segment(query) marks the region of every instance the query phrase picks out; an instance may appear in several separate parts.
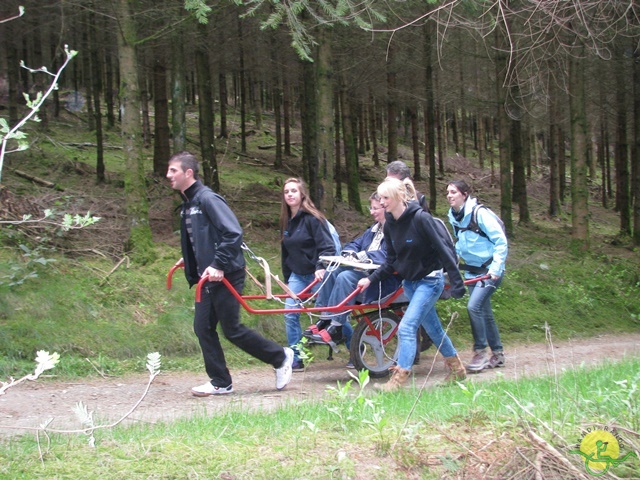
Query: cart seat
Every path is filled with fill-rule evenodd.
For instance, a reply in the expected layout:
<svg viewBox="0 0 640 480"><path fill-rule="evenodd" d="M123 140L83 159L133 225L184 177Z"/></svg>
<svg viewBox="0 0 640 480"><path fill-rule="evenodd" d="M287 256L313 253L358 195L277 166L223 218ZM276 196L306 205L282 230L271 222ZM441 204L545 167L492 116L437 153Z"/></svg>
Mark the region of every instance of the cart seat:
<svg viewBox="0 0 640 480"><path fill-rule="evenodd" d="M409 299L403 291L393 302L391 305L404 304L408 303ZM383 297L378 301L372 302L369 304L374 305L384 305L388 300L390 298L397 292L397 290ZM362 304L364 299L364 291L356 296L356 304Z"/></svg>

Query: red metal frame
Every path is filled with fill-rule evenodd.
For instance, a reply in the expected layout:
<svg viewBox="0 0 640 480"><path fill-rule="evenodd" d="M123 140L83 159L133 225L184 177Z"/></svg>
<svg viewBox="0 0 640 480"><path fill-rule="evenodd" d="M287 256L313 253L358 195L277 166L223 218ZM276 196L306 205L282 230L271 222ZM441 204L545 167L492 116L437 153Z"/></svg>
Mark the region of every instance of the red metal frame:
<svg viewBox="0 0 640 480"><path fill-rule="evenodd" d="M353 310L364 314L366 310L377 309L385 309L395 302L397 298L404 294L402 286L391 295L386 297L383 303L345 305L362 291L359 286L345 298L342 302L335 306L317 307L304 307L288 309L256 309L251 307L246 300L267 300L267 295L240 295L231 285L226 278L223 277L222 282L239 302L249 313L258 314L308 313L323 312L328 312L333 313ZM307 299L313 295L310 291L320 281L316 279L303 290L296 295L303 300ZM167 277L167 289L172 289L172 278L175 271L179 268L184 268L184 263L177 262L170 270ZM209 282L209 277L204 277L199 280L196 289L196 302L201 302L201 290L205 283ZM465 280L463 284L467 285L491 278L488 274L471 279ZM272 297L282 299L291 298L287 293L271 295Z"/></svg>
<svg viewBox="0 0 640 480"><path fill-rule="evenodd" d="M260 315L267 314L302 313L318 313L322 312L337 313L347 311L355 311L368 324L370 334L380 339L380 333L370 319L368 313L375 311L391 310L401 319L403 312L400 307L392 309L392 306L403 293L402 285L391 295L386 297L383 303L359 304L346 305L363 290L359 286L338 305L325 307L312 307L265 309L256 309L250 306L248 300L267 300L267 295L240 295L223 276L222 282L229 290L247 312ZM317 278L296 296L304 300L312 296L311 290L318 282ZM172 277L177 268L184 268L184 264L178 261L170 270L167 277L167 289L172 289ZM201 301L201 290L204 284L210 281L208 277L204 277L199 280L196 289L196 303ZM489 274L464 281L465 285L488 279ZM280 299L292 298L287 294L277 294L271 296ZM387 337L387 342L395 336L395 331Z"/></svg>
<svg viewBox="0 0 640 480"><path fill-rule="evenodd" d="M229 290L247 312L260 315L265 314L306 313L317 313L322 312L337 313L352 310L363 313L367 310L385 308L392 304L403 292L402 287L385 300L384 304L365 304L347 305L347 303L360 293L362 290L359 286L352 292L338 305L325 307L311 307L268 309L257 309L250 306L248 301L257 300L267 300L267 295L240 295L231 285L226 278L223 277L222 282ZM316 279L297 295L300 299L305 300L312 296L311 290L319 281ZM172 289L172 278L175 271L185 266L178 261L170 270L167 277L167 289ZM195 298L196 302L200 302L201 298L201 290L205 283L209 282L209 277L203 277L199 281L196 287L196 293ZM291 298L289 294L284 293L282 294L274 294L273 297L281 299Z"/></svg>

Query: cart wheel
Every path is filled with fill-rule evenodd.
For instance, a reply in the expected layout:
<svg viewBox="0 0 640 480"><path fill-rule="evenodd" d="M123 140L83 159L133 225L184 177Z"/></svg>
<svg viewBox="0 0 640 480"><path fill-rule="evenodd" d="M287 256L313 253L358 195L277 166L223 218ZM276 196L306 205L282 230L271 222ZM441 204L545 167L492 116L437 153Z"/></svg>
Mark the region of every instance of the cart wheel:
<svg viewBox="0 0 640 480"><path fill-rule="evenodd" d="M371 321L371 327L365 318L361 318L354 330L350 348L351 358L357 370L368 369L372 378L381 378L389 375L389 368L394 365L398 355L399 342L397 336L397 331L400 320L395 314L389 311L382 311L379 317L376 311L365 316Z"/></svg>

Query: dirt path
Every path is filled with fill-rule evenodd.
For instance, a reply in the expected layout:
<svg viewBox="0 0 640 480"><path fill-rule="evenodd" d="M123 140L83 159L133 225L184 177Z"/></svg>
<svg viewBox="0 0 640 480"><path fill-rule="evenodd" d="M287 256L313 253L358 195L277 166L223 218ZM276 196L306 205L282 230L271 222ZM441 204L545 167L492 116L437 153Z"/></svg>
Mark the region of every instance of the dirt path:
<svg viewBox="0 0 640 480"><path fill-rule="evenodd" d="M342 351L334 361L316 360L306 372L296 373L288 387L282 391L275 391L273 370L269 367L232 371L235 393L219 397L195 398L190 393L191 387L202 383L205 379L202 373L162 373L156 378L143 402L123 423L168 421L194 415L214 415L218 412L229 409L270 410L284 403L323 398L328 386L335 386L337 381L344 383L350 379L345 368L346 352ZM0 435L9 435L27 431L18 427L36 427L53 417L49 427L57 429L77 429L82 427L72 412L74 405L81 401L93 414L97 424L107 424L124 416L142 396L149 376L141 374L124 377L69 382L45 381L29 382L10 389L6 395L0 396ZM612 335L554 343L553 349L544 344L521 345L507 351L507 367L496 370L488 370L471 377L474 382L495 378L498 371L508 378L554 373L583 364L589 365L631 357L640 357L640 332L621 335ZM414 370L416 385L421 386L427 380L428 388L445 376L442 360L436 361L431 376L427 375L433 363L433 351L429 350L422 354L421 362ZM316 347L316 356L324 358L325 349Z"/></svg>

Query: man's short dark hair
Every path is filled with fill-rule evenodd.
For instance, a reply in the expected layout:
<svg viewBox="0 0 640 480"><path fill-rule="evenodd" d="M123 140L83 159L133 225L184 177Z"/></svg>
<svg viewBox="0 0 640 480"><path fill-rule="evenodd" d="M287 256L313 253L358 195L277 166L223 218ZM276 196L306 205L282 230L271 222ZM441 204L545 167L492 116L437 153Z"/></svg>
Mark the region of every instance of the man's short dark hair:
<svg viewBox="0 0 640 480"><path fill-rule="evenodd" d="M401 180L411 177L411 173L409 168L403 161L397 160L388 164L386 168L386 172Z"/></svg>
<svg viewBox="0 0 640 480"><path fill-rule="evenodd" d="M193 178L198 181L199 173L199 162L196 156L187 151L183 151L175 154L169 158L169 163L179 162L184 173L190 168L193 172Z"/></svg>

